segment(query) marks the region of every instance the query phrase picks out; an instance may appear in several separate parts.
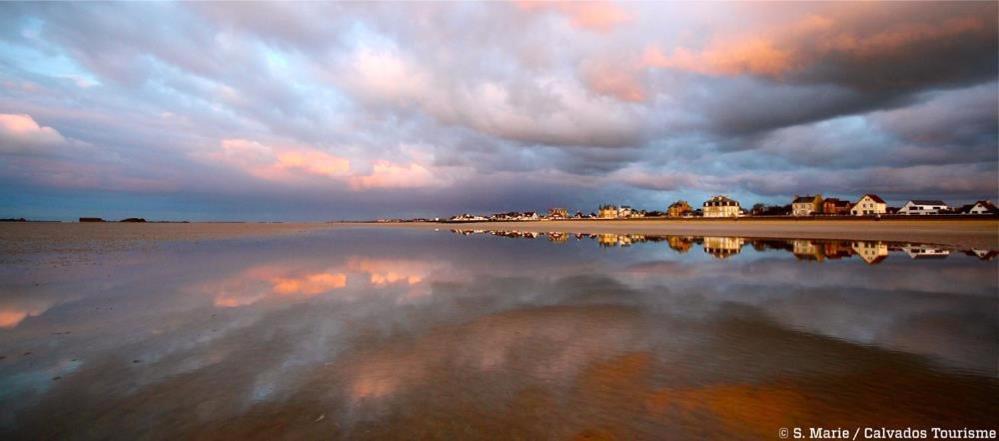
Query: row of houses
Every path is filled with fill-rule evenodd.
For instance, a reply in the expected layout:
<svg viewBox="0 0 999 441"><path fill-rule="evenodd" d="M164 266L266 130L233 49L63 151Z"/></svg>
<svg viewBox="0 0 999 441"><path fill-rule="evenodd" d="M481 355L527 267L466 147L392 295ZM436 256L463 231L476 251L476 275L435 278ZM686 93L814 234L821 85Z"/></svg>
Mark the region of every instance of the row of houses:
<svg viewBox="0 0 999 441"><path fill-rule="evenodd" d="M834 198L824 198L819 194L806 196L796 196L792 203L792 216L834 215L844 215L865 216L887 214L910 215L929 215L952 214L980 215L999 214L999 209L989 201L984 200L954 208L950 207L946 202L939 200L909 200L900 208L889 207L885 200L874 194L865 194L855 203Z"/></svg>
<svg viewBox="0 0 999 441"><path fill-rule="evenodd" d="M675 202L668 207L666 213L668 217L694 217L717 218L737 217L749 215L779 215L806 216L822 215L841 216L847 215L856 216L874 216L886 214L913 215L957 214L976 215L992 215L999 214L999 208L989 201L982 200L953 209L941 200L910 200L899 208L889 207L885 200L874 194L865 194L855 202L833 198L824 198L820 194L809 196L795 196L788 210L779 208L769 211L759 203L760 211L747 212L738 201L723 195L714 196L702 203L702 208L695 210L688 202L681 200Z"/></svg>
<svg viewBox="0 0 999 441"><path fill-rule="evenodd" d="M623 205L604 204L599 206L597 211L589 214L578 212L571 216L566 208L551 208L547 214L540 214L532 211L499 213L486 216L469 214L460 214L449 219L455 222L498 221L525 221L579 219L630 219L652 217L688 218L693 217L716 218L730 218L746 216L790 215L799 217L810 216L876 216L888 214L913 215L963 214L968 215L999 215L999 209L992 202L984 200L954 208L939 200L909 200L900 208L889 207L885 200L874 194L865 194L855 202L834 198L823 198L821 194L795 197L790 205L782 207L768 207L758 203L751 212L743 208L738 201L724 195L716 195L703 202L700 208L695 209L687 201L679 200L668 206L665 212L648 212Z"/></svg>

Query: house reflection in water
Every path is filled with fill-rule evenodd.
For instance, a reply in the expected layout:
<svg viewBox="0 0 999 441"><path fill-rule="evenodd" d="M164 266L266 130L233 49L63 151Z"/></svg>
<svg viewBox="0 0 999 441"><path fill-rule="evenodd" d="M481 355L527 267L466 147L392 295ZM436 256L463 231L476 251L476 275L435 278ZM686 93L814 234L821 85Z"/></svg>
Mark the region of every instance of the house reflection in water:
<svg viewBox="0 0 999 441"><path fill-rule="evenodd" d="M567 233L555 232L551 232L547 234L547 239L551 242L561 244L568 242L569 234Z"/></svg>
<svg viewBox="0 0 999 441"><path fill-rule="evenodd" d="M801 239L776 239L709 236L702 237L690 236L603 233L529 232L522 231L490 230L452 229L454 233L462 235L485 234L505 237L535 239L543 236L553 244L566 244L572 235L578 240L593 239L602 247L628 247L634 244L652 242L665 242L668 247L679 253L686 253L695 245L701 244L705 252L721 260L741 252L743 245L748 244L757 252L772 250L791 252L798 260L819 261L848 258L856 254L865 262L872 265L882 262L891 252L905 253L914 259L946 258L953 250L937 246L876 241L854 241L823 239L819 240ZM999 251L987 249L956 250L983 260L990 260L999 255Z"/></svg>
<svg viewBox="0 0 999 441"><path fill-rule="evenodd" d="M921 245L914 245L910 244L902 247L902 250L913 259L942 259L948 257L951 251L940 248Z"/></svg>
<svg viewBox="0 0 999 441"><path fill-rule="evenodd" d="M824 259L824 253L822 249L810 240L797 239L792 242L793 247L792 251L796 258L800 260L811 260L820 261Z"/></svg>
<svg viewBox="0 0 999 441"><path fill-rule="evenodd" d="M690 236L671 236L666 239L670 248L680 253L685 253L689 251L692 247L695 241L695 238Z"/></svg>
<svg viewBox="0 0 999 441"><path fill-rule="evenodd" d="M705 252L717 258L723 259L739 253L744 243L744 239L739 237L714 237L704 236L703 248Z"/></svg>
<svg viewBox="0 0 999 441"><path fill-rule="evenodd" d="M991 260L997 256L999 256L999 251L986 249L973 249L965 251L965 254L979 258L979 259L988 261Z"/></svg>
<svg viewBox="0 0 999 441"><path fill-rule="evenodd" d="M822 244L823 255L828 259L834 259L849 258L854 254L850 242L842 241L827 241Z"/></svg>
<svg viewBox="0 0 999 441"><path fill-rule="evenodd" d="M854 241L851 246L852 250L863 260L869 264L878 264L888 256L888 246L886 243L878 241Z"/></svg>
<svg viewBox="0 0 999 441"><path fill-rule="evenodd" d="M635 243L654 242L664 241L666 238L662 236L647 236L643 234L625 234L606 233L596 235L598 243L602 246L607 247L612 247L617 246L626 247Z"/></svg>

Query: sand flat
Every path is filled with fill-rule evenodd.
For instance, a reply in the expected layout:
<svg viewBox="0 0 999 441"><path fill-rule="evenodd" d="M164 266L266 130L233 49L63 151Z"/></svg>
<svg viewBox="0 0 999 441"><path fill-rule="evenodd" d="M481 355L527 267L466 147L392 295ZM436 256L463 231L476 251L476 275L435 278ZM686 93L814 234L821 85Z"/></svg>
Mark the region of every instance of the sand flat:
<svg viewBox="0 0 999 441"><path fill-rule="evenodd" d="M970 248L999 249L999 219L923 220L896 219L886 220L833 220L751 219L745 218L737 220L581 220L534 222L489 222L462 224L447 224L451 228L496 229L509 229L540 232L557 231L572 233L635 233L640 234L730 236L765 238L872 240L927 243Z"/></svg>
<svg viewBox="0 0 999 441"><path fill-rule="evenodd" d="M85 250L128 247L138 244L162 241L206 241L231 238L299 234L322 230L346 228L478 229L531 231L538 232L663 234L813 239L873 240L927 243L967 248L999 249L999 219L967 219L941 220L935 219L835 220L747 219L735 220L652 220L578 220L521 222L429 223L115 223L0 223L0 253L10 255L57 250Z"/></svg>

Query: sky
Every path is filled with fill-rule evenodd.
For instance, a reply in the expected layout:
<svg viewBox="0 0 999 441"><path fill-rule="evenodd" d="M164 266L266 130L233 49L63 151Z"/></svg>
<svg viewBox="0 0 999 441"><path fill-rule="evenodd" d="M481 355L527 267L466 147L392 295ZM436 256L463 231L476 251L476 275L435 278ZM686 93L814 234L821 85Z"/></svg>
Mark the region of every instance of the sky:
<svg viewBox="0 0 999 441"><path fill-rule="evenodd" d="M757 203L787 204L794 195L816 194L853 200L872 192L899 206L907 199L943 199L952 204L999 197L999 39L997 2L907 3L564 3L514 1L479 3L220 3L0 3L0 218L69 219L85 216L205 220L314 220L455 215L460 212L543 211L555 206L590 212L603 202L661 211L678 198L698 203L715 194L727 194L747 206Z"/></svg>

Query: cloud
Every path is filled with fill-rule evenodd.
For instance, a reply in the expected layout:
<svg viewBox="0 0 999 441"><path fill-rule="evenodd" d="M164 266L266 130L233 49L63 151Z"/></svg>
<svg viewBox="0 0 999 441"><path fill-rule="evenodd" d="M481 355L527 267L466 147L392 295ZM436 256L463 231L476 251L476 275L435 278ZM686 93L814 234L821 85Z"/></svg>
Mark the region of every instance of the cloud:
<svg viewBox="0 0 999 441"><path fill-rule="evenodd" d="M945 169L966 174L911 190L963 199L996 197L996 120L996 5L988 3L813 3L798 5L528 2L451 5L309 4L258 3L249 8L226 4L76 4L51 7L29 3L1 5L4 26L0 36L0 115L0 178L9 194L46 193L64 199L70 189L100 190L123 206L126 197L154 194L175 214L198 194L192 215L205 215L227 203L243 214L248 206L275 207L273 216L319 217L353 210L358 216L415 214L442 215L449 211L525 209L571 201L585 209L609 197L642 203L677 197L695 199L707 192L740 192L744 197L777 200L822 185L844 190L882 188L902 195L902 190L873 174L938 176Z"/></svg>
<svg viewBox="0 0 999 441"><path fill-rule="evenodd" d="M613 2L601 0L581 2L543 1L527 0L516 0L516 4L521 10L536 12L549 11L561 14L568 18L572 26L591 31L605 33L611 31L615 28L632 20L632 14Z"/></svg>
<svg viewBox="0 0 999 441"><path fill-rule="evenodd" d="M995 73L995 54L989 55L988 49L996 47L994 36L996 32L995 6L982 3L953 8L939 4L925 4L909 9L891 5L833 5L780 24L749 31L719 32L701 50L678 46L667 52L655 46L647 48L642 59L645 66L674 69L712 75L735 75L748 74L789 81L830 82L866 89L887 87L908 89L929 82L963 82L986 78Z"/></svg>
<svg viewBox="0 0 999 441"><path fill-rule="evenodd" d="M59 148L68 144L67 140L54 128L39 125L30 115L22 114L0 114L0 153L9 154L39 154L50 153Z"/></svg>

